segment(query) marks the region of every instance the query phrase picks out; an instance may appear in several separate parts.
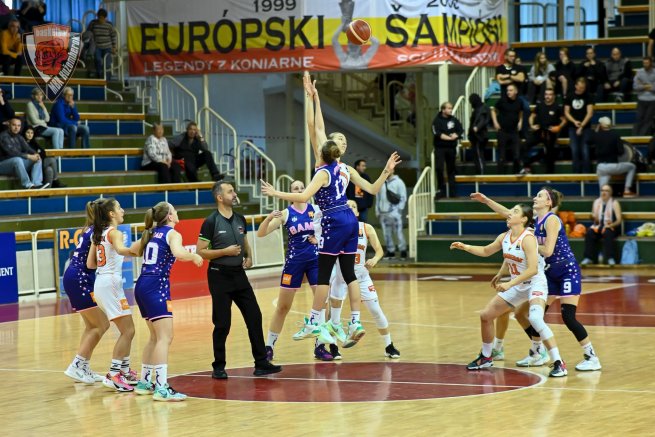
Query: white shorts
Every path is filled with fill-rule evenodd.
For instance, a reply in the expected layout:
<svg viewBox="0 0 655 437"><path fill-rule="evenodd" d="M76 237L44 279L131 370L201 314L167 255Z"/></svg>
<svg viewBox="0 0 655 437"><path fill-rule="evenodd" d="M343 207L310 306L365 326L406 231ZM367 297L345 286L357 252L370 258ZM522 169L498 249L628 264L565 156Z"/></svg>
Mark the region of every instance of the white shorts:
<svg viewBox="0 0 655 437"><path fill-rule="evenodd" d="M500 297L513 307L517 307L527 301L537 298L542 299L546 302L548 295L548 291L547 279L543 273L539 273L532 278L530 280L512 287L506 291L497 293Z"/></svg>
<svg viewBox="0 0 655 437"><path fill-rule="evenodd" d="M132 312L124 292L122 275L108 274L100 274L96 276L94 287L94 299L100 308L106 315L109 320L132 314Z"/></svg>
<svg viewBox="0 0 655 437"><path fill-rule="evenodd" d="M360 288L360 297L361 301L365 301L374 300L378 298L373 282L368 271L365 267L359 269L356 265L355 271ZM346 284L339 269L334 267L330 281L330 298L344 301L348 293L348 289Z"/></svg>

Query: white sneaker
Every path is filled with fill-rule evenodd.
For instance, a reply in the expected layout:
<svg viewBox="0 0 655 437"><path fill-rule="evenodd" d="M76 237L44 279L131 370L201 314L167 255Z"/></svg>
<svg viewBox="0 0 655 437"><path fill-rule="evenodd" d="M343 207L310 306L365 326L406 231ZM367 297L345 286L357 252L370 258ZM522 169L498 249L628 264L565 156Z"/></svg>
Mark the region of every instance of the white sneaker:
<svg viewBox="0 0 655 437"><path fill-rule="evenodd" d="M318 326L319 332L317 338L318 342L322 344L335 344L336 342L335 338L333 337L326 326L326 324L323 324Z"/></svg>
<svg viewBox="0 0 655 437"><path fill-rule="evenodd" d="M316 337L320 334L320 330L318 325L313 324L309 324L309 320L306 316L304 319L304 323L301 324L302 328L298 332L293 335L293 340L297 341L312 337Z"/></svg>
<svg viewBox="0 0 655 437"><path fill-rule="evenodd" d="M71 378L77 382L81 382L87 384L92 384L95 382L94 378L86 373L84 368L80 368L76 367L70 364L64 373L67 376Z"/></svg>
<svg viewBox="0 0 655 437"><path fill-rule="evenodd" d="M336 339L342 343L346 342L347 336L342 326L342 323L335 324L330 320L326 323L326 327L330 334L336 337Z"/></svg>
<svg viewBox="0 0 655 437"><path fill-rule="evenodd" d="M105 379L104 378L102 375L98 374L90 369L89 367L85 367L85 372L93 378L95 382L101 382Z"/></svg>
<svg viewBox="0 0 655 437"><path fill-rule="evenodd" d="M504 347L501 347L501 349L492 349L492 355L491 357L493 361L503 361L505 356L504 353Z"/></svg>
<svg viewBox="0 0 655 437"><path fill-rule="evenodd" d="M354 346L366 333L363 327L359 321L352 323L349 322L349 333L346 340L343 344L343 348L349 348Z"/></svg>
<svg viewBox="0 0 655 437"><path fill-rule="evenodd" d="M579 363L574 368L579 371L592 371L601 370L602 367L599 360L596 356L590 356L586 354L584 356L584 360Z"/></svg>
<svg viewBox="0 0 655 437"><path fill-rule="evenodd" d="M615 265L616 265L616 260L615 262L614 258L609 258L608 261L608 265L612 266Z"/></svg>
<svg viewBox="0 0 655 437"><path fill-rule="evenodd" d="M528 356L523 359L516 362L517 367L533 367L542 366L549 362L550 358L545 348L540 348L539 354L535 352L530 349Z"/></svg>
<svg viewBox="0 0 655 437"><path fill-rule="evenodd" d="M592 260L588 258L584 258L580 263L580 265L588 265L593 264L593 262Z"/></svg>

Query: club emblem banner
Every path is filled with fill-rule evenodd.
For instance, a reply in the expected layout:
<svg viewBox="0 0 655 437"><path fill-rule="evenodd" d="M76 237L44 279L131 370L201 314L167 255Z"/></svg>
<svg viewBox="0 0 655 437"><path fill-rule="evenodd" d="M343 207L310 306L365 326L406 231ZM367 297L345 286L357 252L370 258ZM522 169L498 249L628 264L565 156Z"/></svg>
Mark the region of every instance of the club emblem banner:
<svg viewBox="0 0 655 437"><path fill-rule="evenodd" d="M330 70L389 69L431 64L447 61L468 66L493 66L501 64L503 51L507 48L507 20L504 0L470 1L466 0L175 0L133 0L126 3L128 23L128 42L130 73L136 75L279 72ZM372 39L360 47L347 41L345 29L352 20L360 18L371 25Z"/></svg>

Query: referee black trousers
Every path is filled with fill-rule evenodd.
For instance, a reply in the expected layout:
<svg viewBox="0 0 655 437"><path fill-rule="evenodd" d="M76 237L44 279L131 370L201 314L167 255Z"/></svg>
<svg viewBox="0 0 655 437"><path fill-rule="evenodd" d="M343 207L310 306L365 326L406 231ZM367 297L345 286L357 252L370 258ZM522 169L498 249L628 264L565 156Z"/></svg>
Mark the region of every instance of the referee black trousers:
<svg viewBox="0 0 655 437"><path fill-rule="evenodd" d="M233 301L242 313L247 329L255 366L263 365L267 362L265 344L262 325L262 314L252 288L243 269L216 267L211 266L208 270L208 281L212 302L213 342L214 360L212 364L213 370L224 370L226 363L226 341L231 325L231 310Z"/></svg>

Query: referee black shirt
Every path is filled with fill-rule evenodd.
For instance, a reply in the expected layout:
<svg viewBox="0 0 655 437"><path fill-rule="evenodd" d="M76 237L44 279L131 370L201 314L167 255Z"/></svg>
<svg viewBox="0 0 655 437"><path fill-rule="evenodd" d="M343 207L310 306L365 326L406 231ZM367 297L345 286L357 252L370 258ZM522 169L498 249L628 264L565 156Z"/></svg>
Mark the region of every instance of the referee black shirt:
<svg viewBox="0 0 655 437"><path fill-rule="evenodd" d="M241 246L242 250L238 256L223 256L210 260L210 265L219 266L231 266L235 267L243 265L245 248L244 241L247 232L246 225L246 220L244 216L234 212L230 218L226 218L216 210L208 217L204 221L201 228L199 238L209 242L208 249L213 250L224 249L235 244Z"/></svg>

